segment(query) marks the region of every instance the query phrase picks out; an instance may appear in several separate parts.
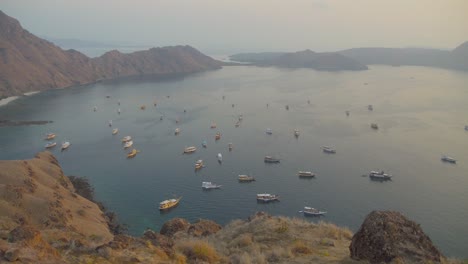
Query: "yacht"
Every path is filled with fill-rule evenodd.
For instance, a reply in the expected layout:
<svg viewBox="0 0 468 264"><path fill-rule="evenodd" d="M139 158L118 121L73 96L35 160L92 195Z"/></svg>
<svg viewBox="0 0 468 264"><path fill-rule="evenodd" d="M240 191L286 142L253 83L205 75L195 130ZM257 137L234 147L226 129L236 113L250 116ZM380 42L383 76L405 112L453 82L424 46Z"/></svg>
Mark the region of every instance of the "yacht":
<svg viewBox="0 0 468 264"><path fill-rule="evenodd" d="M64 149L70 148L68 147L72 144L70 142L66 141L67 142L63 142L61 148L61 150L66 150Z"/></svg>
<svg viewBox="0 0 468 264"><path fill-rule="evenodd" d="M334 148L327 146L323 146L322 148L323 152L333 154L337 153L336 152L336 150Z"/></svg>
<svg viewBox="0 0 468 264"><path fill-rule="evenodd" d="M214 183L210 182L202 182L202 188L206 190L211 189L218 189L222 187L221 185L218 185Z"/></svg>
<svg viewBox="0 0 468 264"><path fill-rule="evenodd" d="M454 163L456 163L456 159L455 159L451 157L446 155L442 155L441 160L445 162L452 163L456 164Z"/></svg>
<svg viewBox="0 0 468 264"><path fill-rule="evenodd" d="M180 128L176 128L174 132L175 135L178 135L180 132Z"/></svg>
<svg viewBox="0 0 468 264"><path fill-rule="evenodd" d="M308 171L299 171L298 174L299 177L314 177L316 176L315 173Z"/></svg>
<svg viewBox="0 0 468 264"><path fill-rule="evenodd" d="M125 136L122 140L122 142L127 142L132 140L131 136Z"/></svg>
<svg viewBox="0 0 468 264"><path fill-rule="evenodd" d="M50 142L46 144L45 147L47 149L55 147L57 144L56 142Z"/></svg>
<svg viewBox="0 0 468 264"><path fill-rule="evenodd" d="M56 136L56 134L54 133L50 133L46 134L46 135L45 139L48 140L54 139Z"/></svg>
<svg viewBox="0 0 468 264"><path fill-rule="evenodd" d="M199 159L201 160L197 160L197 162L195 164L195 170L198 170L204 167L204 165L203 160Z"/></svg>
<svg viewBox="0 0 468 264"><path fill-rule="evenodd" d="M372 171L369 173L369 177L374 180L391 180L392 176L392 175L386 173L382 170L383 171Z"/></svg>
<svg viewBox="0 0 468 264"><path fill-rule="evenodd" d="M127 154L127 158L132 158L136 156L136 155L139 151L135 149L132 150L132 151Z"/></svg>
<svg viewBox="0 0 468 264"><path fill-rule="evenodd" d="M218 131L215 136L215 140L219 140L221 137L221 135Z"/></svg>
<svg viewBox="0 0 468 264"><path fill-rule="evenodd" d="M255 178L253 176L243 175L239 175L238 178L239 182L250 182L255 181Z"/></svg>
<svg viewBox="0 0 468 264"><path fill-rule="evenodd" d="M279 196L277 195L272 194L268 194L264 193L266 194L257 194L257 201L262 202L268 202L279 201Z"/></svg>
<svg viewBox="0 0 468 264"><path fill-rule="evenodd" d="M264 161L266 163L280 163L280 159L272 157L273 156L265 156Z"/></svg>
<svg viewBox="0 0 468 264"><path fill-rule="evenodd" d="M218 162L221 163L222 161L222 155L223 154L219 153L217 155Z"/></svg>
<svg viewBox="0 0 468 264"><path fill-rule="evenodd" d="M212 122L210 126L211 129L213 129L217 127L216 123Z"/></svg>
<svg viewBox="0 0 468 264"><path fill-rule="evenodd" d="M196 147L192 146L191 147L187 147L184 149L184 153L187 154L192 153L196 151Z"/></svg>
<svg viewBox="0 0 468 264"><path fill-rule="evenodd" d="M118 128L114 128L112 131L112 135L116 135L118 132L119 131Z"/></svg>
<svg viewBox="0 0 468 264"><path fill-rule="evenodd" d="M321 211L317 209L310 207L304 207L304 208L301 212L306 216L321 216L326 214L328 212L324 211Z"/></svg>
<svg viewBox="0 0 468 264"><path fill-rule="evenodd" d="M180 198L172 199L165 200L159 203L159 210L166 210L174 207L177 206L182 198L183 197L178 197Z"/></svg>
<svg viewBox="0 0 468 264"><path fill-rule="evenodd" d="M133 141L131 140L126 142L125 141L124 148L125 149L129 148L133 145Z"/></svg>

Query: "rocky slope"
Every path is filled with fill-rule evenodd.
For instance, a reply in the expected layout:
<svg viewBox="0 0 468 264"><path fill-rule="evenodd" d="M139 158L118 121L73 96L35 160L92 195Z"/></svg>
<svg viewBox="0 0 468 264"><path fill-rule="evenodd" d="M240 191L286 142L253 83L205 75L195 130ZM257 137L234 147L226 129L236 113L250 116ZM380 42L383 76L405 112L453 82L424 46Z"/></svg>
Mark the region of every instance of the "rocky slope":
<svg viewBox="0 0 468 264"><path fill-rule="evenodd" d="M0 263L206 263L375 263L461 263L456 261L446 260L434 246L418 225L396 212L372 212L366 219L361 228L354 236L349 229L322 222L315 224L303 219L276 217L260 212L244 220L235 220L223 227L210 220L200 220L194 223L178 218L166 222L159 232L147 229L141 237L135 237L113 233L112 223L97 204L81 196L92 198L92 189L87 182L76 177L66 177L52 153L42 152L30 160L0 161Z"/></svg>
<svg viewBox="0 0 468 264"><path fill-rule="evenodd" d="M0 98L17 95L21 95L26 92L68 87L74 85L90 83L99 80L138 75L149 75L184 74L220 68L221 63L203 54L189 46L182 46L155 48L149 50L136 52L129 54L123 54L117 51L111 51L98 58L90 58L75 50L63 50L52 43L37 37L21 27L19 22L0 11Z"/></svg>

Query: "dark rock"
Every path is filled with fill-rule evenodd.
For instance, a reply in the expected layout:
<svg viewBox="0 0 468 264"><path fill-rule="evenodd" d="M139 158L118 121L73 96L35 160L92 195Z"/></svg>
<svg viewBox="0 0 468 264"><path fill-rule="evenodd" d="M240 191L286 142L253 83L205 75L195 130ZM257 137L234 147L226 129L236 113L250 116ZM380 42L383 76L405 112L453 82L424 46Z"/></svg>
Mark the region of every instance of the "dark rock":
<svg viewBox="0 0 468 264"><path fill-rule="evenodd" d="M200 219L199 221L191 225L188 230L188 233L193 236L198 237L208 236L209 235L214 234L221 230L222 228L220 225L213 221L204 219Z"/></svg>
<svg viewBox="0 0 468 264"><path fill-rule="evenodd" d="M165 235L171 237L176 233L180 231L187 231L190 226L190 224L187 220L180 218L174 218L164 223L162 227L161 226L160 234Z"/></svg>
<svg viewBox="0 0 468 264"><path fill-rule="evenodd" d="M372 211L366 218L358 232L353 236L351 244L349 248L350 250L351 258L358 260L366 260L372 263L387 263L393 260L398 259L408 263L440 263L443 256L433 244L429 237L424 233L419 224L409 220L400 213L391 211Z"/></svg>
<svg viewBox="0 0 468 264"><path fill-rule="evenodd" d="M113 240L110 242L109 243L109 247L113 249L123 249L127 248L130 244L132 242L135 240L134 238L126 235L115 235Z"/></svg>
<svg viewBox="0 0 468 264"><path fill-rule="evenodd" d="M15 248L5 251L4 258L11 262L17 261L19 258L19 249Z"/></svg>
<svg viewBox="0 0 468 264"><path fill-rule="evenodd" d="M39 236L40 236L40 232L36 229L34 227L25 225L26 226L19 226L11 231L9 234L8 241L13 243L25 240L32 240Z"/></svg>

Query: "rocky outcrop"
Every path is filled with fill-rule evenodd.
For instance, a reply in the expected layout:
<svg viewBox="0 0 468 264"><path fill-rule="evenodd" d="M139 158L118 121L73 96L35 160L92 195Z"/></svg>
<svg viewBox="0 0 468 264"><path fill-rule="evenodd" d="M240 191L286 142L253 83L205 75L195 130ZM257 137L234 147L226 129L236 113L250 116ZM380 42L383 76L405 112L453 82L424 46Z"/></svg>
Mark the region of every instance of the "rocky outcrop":
<svg viewBox="0 0 468 264"><path fill-rule="evenodd" d="M408 263L440 263L443 256L433 244L429 237L424 233L419 224L409 220L400 213L391 211L373 211L368 215L357 233L353 236L351 244L349 247L350 253L352 258L358 260L366 260L372 263L388 263L392 261L399 260Z"/></svg>
<svg viewBox="0 0 468 264"><path fill-rule="evenodd" d="M203 54L189 46L182 46L155 48L149 50L136 52L129 54L124 54L117 51L111 51L98 58L90 58L75 50L63 50L52 43L36 36L23 29L17 20L0 11L0 98L17 95L22 95L23 93L90 83L100 80L140 75L155 75L184 74L220 68L221 63Z"/></svg>
<svg viewBox="0 0 468 264"><path fill-rule="evenodd" d="M196 237L205 237L216 233L222 229L220 225L213 221L204 219L201 219L196 222L190 225L190 226L187 231L189 235Z"/></svg>
<svg viewBox="0 0 468 264"><path fill-rule="evenodd" d="M171 237L176 233L182 231L187 231L190 226L190 223L186 220L182 218L174 218L164 223L160 230L160 234L165 235L169 237Z"/></svg>

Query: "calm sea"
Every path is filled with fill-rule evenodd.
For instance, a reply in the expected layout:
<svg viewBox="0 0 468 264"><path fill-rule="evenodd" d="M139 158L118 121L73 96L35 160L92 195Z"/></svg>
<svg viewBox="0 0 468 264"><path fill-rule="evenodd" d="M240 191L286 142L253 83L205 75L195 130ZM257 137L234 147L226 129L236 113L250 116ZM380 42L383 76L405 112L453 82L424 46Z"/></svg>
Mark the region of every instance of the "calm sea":
<svg viewBox="0 0 468 264"><path fill-rule="evenodd" d="M53 150L66 174L87 177L95 188L97 198L118 214L122 222L129 224L131 234L140 235L147 227L158 229L170 218L183 217L192 220L207 218L225 224L234 219L247 217L256 211L265 211L275 215L304 217L297 212L306 205L328 211L327 216L320 219L357 230L365 217L371 210L397 210L419 223L443 252L449 256L468 257L468 132L463 129L468 123L468 73L421 67L396 67L372 66L369 71L329 73L303 69L293 70L242 66L163 80L141 79L108 82L47 92L21 98L0 109L0 119L27 120L53 120L52 124L42 126L0 127L0 159L28 159L45 148L44 134L55 131L58 143L67 140L73 144L67 151ZM157 208L159 202L175 196L183 196L181 205L166 214L160 214ZM394 175L393 182L375 182L363 175L374 169L382 169ZM135 148L141 151L134 159L127 159L120 139L127 135L133 136ZM257 204L255 194L264 192L279 194L282 201L272 204ZM201 181L210 181L223 185L221 190L201 191ZM317 175L316 179L302 180L296 175L299 170L314 171ZM239 173L256 176L257 182L240 184L237 180ZM441 153L458 158L457 165L440 162ZM264 164L264 155L273 155L282 159L280 164ZM333 155L323 153L320 147L325 145L336 147L337 153ZM202 158L207 166L196 174L193 164ZM195 145L198 149L193 155L182 155L183 148ZM216 154L223 153L224 163L218 164ZM241 125L236 128L235 124L240 114L244 116ZM215 142L214 136L217 131L222 132L222 139ZM120 128L119 135L111 136L111 128ZM378 123L379 130L370 129L370 123ZM293 130L300 129L300 135L296 140ZM208 141L207 149L200 147L203 140ZM174 129L181 128L181 134L175 137ZM210 129L211 122L216 122L218 129ZM367 111L368 104L374 105L374 111ZM267 128L272 128L272 136L265 133ZM229 142L233 142L233 151L228 151ZM113 120L113 127L108 126L108 120ZM146 110L141 110L140 105L146 105Z"/></svg>

